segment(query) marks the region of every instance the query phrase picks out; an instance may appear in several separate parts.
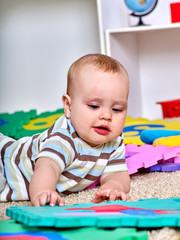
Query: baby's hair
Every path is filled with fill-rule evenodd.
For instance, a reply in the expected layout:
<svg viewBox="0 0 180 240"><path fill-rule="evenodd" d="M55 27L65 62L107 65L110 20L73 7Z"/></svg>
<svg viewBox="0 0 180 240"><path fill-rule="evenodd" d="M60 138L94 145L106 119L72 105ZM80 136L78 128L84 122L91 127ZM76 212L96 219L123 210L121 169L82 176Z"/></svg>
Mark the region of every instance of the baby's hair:
<svg viewBox="0 0 180 240"><path fill-rule="evenodd" d="M106 55L95 53L97 54L88 54L82 57L77 60L70 66L67 77L67 94L70 94L70 89L73 81L79 74L82 69L85 65L91 65L95 66L97 70L101 70L105 72L110 72L115 73L119 72L123 75L128 79L128 74L124 67L116 60L113 58Z"/></svg>

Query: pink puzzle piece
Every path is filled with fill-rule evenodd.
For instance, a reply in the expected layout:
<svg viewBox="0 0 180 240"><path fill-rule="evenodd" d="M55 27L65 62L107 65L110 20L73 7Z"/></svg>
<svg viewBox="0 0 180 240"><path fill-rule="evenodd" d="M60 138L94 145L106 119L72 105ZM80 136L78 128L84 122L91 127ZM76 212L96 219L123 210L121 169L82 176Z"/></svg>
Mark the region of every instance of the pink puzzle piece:
<svg viewBox="0 0 180 240"><path fill-rule="evenodd" d="M179 163L180 161L180 147L178 146L177 146L170 148L168 146L160 145L154 147L151 145L144 145L138 146L135 144L127 144L126 147L126 162L128 167L128 171L130 175L131 174L138 172L138 169L143 168L148 168L155 165L159 163L163 164L168 162L171 163Z"/></svg>

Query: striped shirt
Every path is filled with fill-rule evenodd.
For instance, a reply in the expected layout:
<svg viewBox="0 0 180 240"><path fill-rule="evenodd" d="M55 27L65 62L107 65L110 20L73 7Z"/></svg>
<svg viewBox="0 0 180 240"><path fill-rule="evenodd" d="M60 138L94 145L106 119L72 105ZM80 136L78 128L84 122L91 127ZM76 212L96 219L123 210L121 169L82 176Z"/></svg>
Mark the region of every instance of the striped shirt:
<svg viewBox="0 0 180 240"><path fill-rule="evenodd" d="M35 163L36 160L41 157L47 157L55 161L59 165L61 172L57 186L57 191L66 194L83 190L94 182L104 173L109 173L122 171L126 171L127 167L125 161L125 149L122 137L122 135L112 141L96 147L92 147L79 138L70 121L63 115L57 120L51 128L40 134L37 134L31 137L27 137L17 140L7 137L0 142L0 150L1 156L0 160L3 164L7 181L6 187L0 194L0 201L23 200L29 200L29 195L28 191L29 187L29 183L33 174Z"/></svg>

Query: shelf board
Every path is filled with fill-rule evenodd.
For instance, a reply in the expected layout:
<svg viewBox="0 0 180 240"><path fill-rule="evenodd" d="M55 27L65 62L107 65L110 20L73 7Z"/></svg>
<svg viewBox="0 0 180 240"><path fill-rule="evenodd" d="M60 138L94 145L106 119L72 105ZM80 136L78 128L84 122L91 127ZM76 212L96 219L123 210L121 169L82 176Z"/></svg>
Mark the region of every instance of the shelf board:
<svg viewBox="0 0 180 240"><path fill-rule="evenodd" d="M166 30L180 28L180 23L173 23L171 24L162 25L150 26L137 26L124 28L114 29L108 29L106 30L106 34L117 33L123 33L140 32L152 31L159 30Z"/></svg>

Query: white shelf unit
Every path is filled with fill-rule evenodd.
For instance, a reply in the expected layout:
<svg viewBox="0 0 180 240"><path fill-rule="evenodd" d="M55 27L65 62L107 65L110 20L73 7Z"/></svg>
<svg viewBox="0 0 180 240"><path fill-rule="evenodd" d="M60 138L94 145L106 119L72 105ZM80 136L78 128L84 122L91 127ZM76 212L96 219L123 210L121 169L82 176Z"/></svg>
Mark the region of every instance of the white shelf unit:
<svg viewBox="0 0 180 240"><path fill-rule="evenodd" d="M175 0L159 0L157 6L153 12L145 17L143 17L143 21L153 26L129 27L131 19L130 12L125 5L124 1L116 0L97 0L97 5L100 39L101 52L113 57L120 61L125 67L129 73L130 79L130 90L128 114L134 117L143 117L151 119L155 119L162 118L162 113L161 106L156 104L157 101L162 101L180 98L180 78L179 74L180 64L180 23L171 24L170 3L177 1Z"/></svg>
<svg viewBox="0 0 180 240"><path fill-rule="evenodd" d="M178 23L160 26L149 26L113 29L107 29L105 33L106 50L107 55L114 57L122 63L129 73L130 81L130 86L129 107L128 114L133 117L143 117L151 119L155 119L162 118L161 106L156 104L156 102L160 101L176 99L180 97L180 23Z"/></svg>

